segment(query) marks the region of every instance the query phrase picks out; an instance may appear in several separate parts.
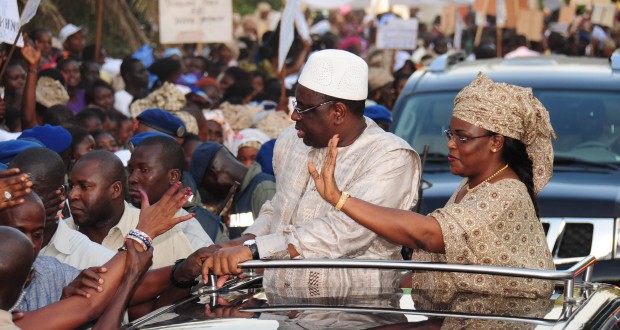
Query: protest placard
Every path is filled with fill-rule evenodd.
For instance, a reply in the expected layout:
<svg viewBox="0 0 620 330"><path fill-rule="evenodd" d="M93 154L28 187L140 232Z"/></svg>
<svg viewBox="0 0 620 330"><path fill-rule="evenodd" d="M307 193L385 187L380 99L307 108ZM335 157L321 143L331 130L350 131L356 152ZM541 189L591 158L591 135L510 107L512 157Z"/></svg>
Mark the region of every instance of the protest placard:
<svg viewBox="0 0 620 330"><path fill-rule="evenodd" d="M544 22L544 15L542 11L538 10L529 10L522 10L520 11L516 29L517 34L524 35L528 40L537 42L542 41L543 30Z"/></svg>
<svg viewBox="0 0 620 330"><path fill-rule="evenodd" d="M0 43L4 42L9 44L13 44L20 30L20 18L17 4L16 0L2 0L0 3ZM23 41L20 35L16 45L19 47L23 47Z"/></svg>
<svg viewBox="0 0 620 330"><path fill-rule="evenodd" d="M229 42L233 40L232 25L232 1L228 0L159 0L160 43L165 44Z"/></svg>
<svg viewBox="0 0 620 330"><path fill-rule="evenodd" d="M440 31L446 35L451 35L454 31L456 22L457 8L454 4L449 4L442 7L441 22Z"/></svg>
<svg viewBox="0 0 620 330"><path fill-rule="evenodd" d="M593 6L593 10L591 16L591 22L603 26L609 27L613 27L614 21L614 17L616 9L614 4L597 4Z"/></svg>
<svg viewBox="0 0 620 330"><path fill-rule="evenodd" d="M506 21L504 27L509 28L516 28L519 11L522 9L528 9L528 4L527 0L505 0L506 4Z"/></svg>
<svg viewBox="0 0 620 330"><path fill-rule="evenodd" d="M417 47L418 21L415 19L397 19L395 18L390 20L386 23L378 27L376 42L377 49L393 49L412 50Z"/></svg>
<svg viewBox="0 0 620 330"><path fill-rule="evenodd" d="M575 18L575 7L565 6L560 9L558 23L563 24L571 24Z"/></svg>
<svg viewBox="0 0 620 330"><path fill-rule="evenodd" d="M496 0L476 0L473 5L472 7L472 11L477 12L482 12L486 14L486 15L495 16L497 8L496 7Z"/></svg>

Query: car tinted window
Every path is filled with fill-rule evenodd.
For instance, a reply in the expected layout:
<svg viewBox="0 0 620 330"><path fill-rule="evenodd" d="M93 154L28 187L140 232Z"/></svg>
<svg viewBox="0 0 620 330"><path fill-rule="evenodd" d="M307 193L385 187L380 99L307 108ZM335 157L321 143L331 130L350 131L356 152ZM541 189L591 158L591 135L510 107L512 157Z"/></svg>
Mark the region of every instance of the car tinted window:
<svg viewBox="0 0 620 330"><path fill-rule="evenodd" d="M550 113L551 121L558 138L554 143L555 156L573 158L594 162L609 163L620 163L620 95L613 93L586 91L555 91L539 90L534 93ZM430 153L441 154L447 154L447 143L441 132L449 127L454 98L457 92L442 92L438 93L416 94L407 99L401 110L396 113L394 133L409 142L416 150L421 151L428 144Z"/></svg>

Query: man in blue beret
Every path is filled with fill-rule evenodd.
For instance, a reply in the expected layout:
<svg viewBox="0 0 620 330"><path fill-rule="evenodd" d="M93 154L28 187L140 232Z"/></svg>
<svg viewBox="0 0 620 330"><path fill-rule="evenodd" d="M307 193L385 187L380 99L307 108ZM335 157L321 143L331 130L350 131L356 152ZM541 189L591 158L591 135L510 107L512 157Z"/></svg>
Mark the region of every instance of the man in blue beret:
<svg viewBox="0 0 620 330"><path fill-rule="evenodd" d="M8 164L13 158L23 151L32 148L41 147L45 147L42 143L36 140L32 139L22 139L20 140L12 140L8 141L0 142L0 163L4 164Z"/></svg>
<svg viewBox="0 0 620 330"><path fill-rule="evenodd" d="M72 134L61 126L54 126L47 124L43 126L35 126L22 132L18 139L35 139L41 142L46 147L59 154L67 167L71 159L71 152Z"/></svg>
<svg viewBox="0 0 620 330"><path fill-rule="evenodd" d="M364 113L365 116L371 119L380 127L387 132L389 131L389 127L392 122L392 116L389 110L385 107L381 105L372 105L366 107Z"/></svg>
<svg viewBox="0 0 620 330"><path fill-rule="evenodd" d="M179 143L182 143L186 132L186 128L183 122L178 118L167 111L157 108L153 108L145 111L136 117L139 123L139 124L135 133L137 134L143 132L156 131L164 133L176 138Z"/></svg>
<svg viewBox="0 0 620 330"><path fill-rule="evenodd" d="M128 149L133 152L134 149L144 140L151 137L158 136L162 136L174 139L174 137L173 137L168 134L157 131L147 131L149 132L145 132L139 133L133 136L128 142Z"/></svg>

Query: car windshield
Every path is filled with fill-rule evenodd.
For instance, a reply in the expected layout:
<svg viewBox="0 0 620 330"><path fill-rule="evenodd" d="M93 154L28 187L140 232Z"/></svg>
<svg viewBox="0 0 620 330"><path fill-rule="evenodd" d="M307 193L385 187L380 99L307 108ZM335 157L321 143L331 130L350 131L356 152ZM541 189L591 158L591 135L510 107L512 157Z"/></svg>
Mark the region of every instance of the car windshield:
<svg viewBox="0 0 620 330"><path fill-rule="evenodd" d="M550 114L552 125L558 137L553 143L556 163L561 160L563 164L572 161L584 161L605 164L620 165L620 112L618 106L620 102L620 95L616 93L589 91L573 91L539 90L534 93L545 106ZM394 133L409 142L413 148L421 153L425 145L429 145L428 162L445 162L447 153L447 144L442 132L448 128L456 92L439 92L433 93L417 94L406 100L404 106L396 115L396 125L393 129Z"/></svg>

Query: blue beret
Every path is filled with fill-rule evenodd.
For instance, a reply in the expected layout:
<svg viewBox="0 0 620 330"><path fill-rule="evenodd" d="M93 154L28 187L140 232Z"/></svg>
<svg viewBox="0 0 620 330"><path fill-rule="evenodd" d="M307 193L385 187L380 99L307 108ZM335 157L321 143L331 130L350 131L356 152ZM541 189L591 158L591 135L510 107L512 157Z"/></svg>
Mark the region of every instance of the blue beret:
<svg viewBox="0 0 620 330"><path fill-rule="evenodd" d="M204 175L207 170L211 165L214 158L218 151L225 147L220 144L213 142L205 142L196 148L192 156L189 166L189 171L199 187L201 185Z"/></svg>
<svg viewBox="0 0 620 330"><path fill-rule="evenodd" d="M44 146L60 154L68 149L72 142L72 136L66 129L60 126L52 126L47 124L43 126L36 126L30 129L24 130L18 139L33 138L44 144Z"/></svg>
<svg viewBox="0 0 620 330"><path fill-rule="evenodd" d="M151 132L146 132L140 133L135 135L129 140L128 145L129 150L132 151L144 140L151 137L160 136L164 136L173 139L173 137L167 134L161 132L157 132L149 131Z"/></svg>
<svg viewBox="0 0 620 330"><path fill-rule="evenodd" d="M178 118L167 111L157 108L153 108L145 111L135 118L141 123L152 128L175 137L183 137L186 132L186 128L183 122Z"/></svg>
<svg viewBox="0 0 620 330"><path fill-rule="evenodd" d="M364 114L365 116L370 118L375 121L382 121L390 123L392 123L392 117L391 113L386 107L379 105L372 105L370 106L366 106Z"/></svg>
<svg viewBox="0 0 620 330"><path fill-rule="evenodd" d="M263 172L271 175L275 175L273 169L273 155L276 139L272 139L262 145L258 152L256 156L255 161L260 164Z"/></svg>
<svg viewBox="0 0 620 330"><path fill-rule="evenodd" d="M0 163L7 164L16 156L20 153L28 149L32 148L41 147L45 147L43 144L35 140L27 139L21 139L19 140L12 140L8 141L0 142Z"/></svg>
<svg viewBox="0 0 620 330"><path fill-rule="evenodd" d="M0 163L0 171L6 171L8 168L8 166L4 164Z"/></svg>

